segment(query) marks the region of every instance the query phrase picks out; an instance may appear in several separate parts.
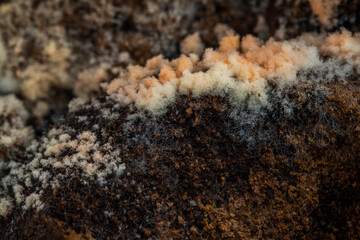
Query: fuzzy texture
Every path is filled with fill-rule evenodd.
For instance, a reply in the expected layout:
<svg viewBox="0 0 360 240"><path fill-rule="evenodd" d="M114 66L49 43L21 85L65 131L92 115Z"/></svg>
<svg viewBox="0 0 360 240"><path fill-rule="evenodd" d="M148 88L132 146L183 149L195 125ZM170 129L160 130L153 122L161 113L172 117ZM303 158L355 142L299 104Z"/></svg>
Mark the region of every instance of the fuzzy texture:
<svg viewBox="0 0 360 240"><path fill-rule="evenodd" d="M299 85L306 86L321 80L316 80L307 74L317 74L319 79L331 80L335 77L340 80L345 79L351 72L351 68L333 59L325 61L320 58L318 47L311 46L311 41L293 40L279 42L272 39L263 44L259 39L249 35L242 38L228 30L226 35L221 38L218 49L206 49L201 60L196 54L182 55L177 59L170 61L160 55L148 60L145 66L131 65L125 70L120 72L120 76L109 83L101 84L108 93L107 101L114 101L115 105L110 108L97 100L90 100L86 98L89 91L98 91L95 86L106 77L105 65L79 75L78 92L81 97L73 100L69 105L70 114L74 114L85 109L97 110L103 119L110 122L120 118L118 108L136 106L134 113L127 117L129 122L122 127L130 131L139 117L146 116L137 112L138 109L144 109L155 115L163 114L169 104L175 102L177 96L188 95L199 97L206 95L217 95L228 99L235 108L232 115L241 131L232 129L235 138L247 142L249 146L254 146L259 139L269 139L265 132L256 137L248 135L255 123L262 119L264 108L268 108L276 102L280 102L284 109L284 114L292 115L292 107L286 98L281 97L287 88ZM57 189L66 176L80 176L96 181L101 185L108 183L106 177L112 174L120 176L125 169L119 150L111 144L112 139L100 140L102 134L99 125L95 124L90 129L80 132L66 126L53 128L44 136L31 142L31 130L25 123L29 115L19 101L13 96L1 98L0 109L3 117L9 116L14 112L16 117L11 123L13 128L2 127L10 131L0 138L3 145L9 146L16 141L22 141L30 160L24 165L13 161L1 162L1 172L11 172L1 180L1 187L2 216L8 215L14 206L21 206L25 211L31 207L41 210L44 206L40 200L45 188ZM35 113L42 115L46 110L46 105L39 104ZM90 120L85 116L75 117L78 125ZM333 37L339 35L330 35L327 39L324 49L334 42ZM244 102L250 112L246 113L235 106L244 106ZM344 51L337 50L332 56L342 56ZM24 191L25 187L30 188L35 185L39 187L32 191ZM50 53L54 51L53 45L46 50ZM80 87L90 81L88 88ZM13 193L14 198L9 198L9 192ZM158 128L149 123L149 128ZM274 85L270 92L270 84Z"/></svg>
<svg viewBox="0 0 360 240"><path fill-rule="evenodd" d="M360 75L360 35L357 33L354 34L344 29L341 32L332 34L327 37L324 44L321 47L321 52L325 55L341 59L341 60L345 61L354 66L354 67Z"/></svg>
<svg viewBox="0 0 360 240"><path fill-rule="evenodd" d="M20 78L24 80L23 81L20 88L24 96L31 101L35 101L39 99L48 98L51 92L51 88L67 88L71 87L73 83L69 76L67 72L67 68L69 67L69 59L71 55L70 49L66 46L62 46L54 41L49 41L44 48L43 53L48 63L44 64L36 63L27 67L24 71L19 74Z"/></svg>
<svg viewBox="0 0 360 240"><path fill-rule="evenodd" d="M109 68L107 65L104 64L97 67L95 67L85 70L78 74L78 79L74 87L74 92L76 96L85 97L91 96L95 93L97 93L100 91L99 84L100 82L104 81L108 78L108 74L107 72Z"/></svg>
<svg viewBox="0 0 360 240"><path fill-rule="evenodd" d="M226 36L221 39L217 50L206 49L201 62L196 55L182 55L177 59L169 61L160 56L148 60L145 66L130 66L115 79L109 84L103 85L110 96L125 105L133 103L139 108L143 108L155 114L160 114L166 106L175 101L177 95L182 94L197 96L202 96L208 94L229 95L235 105L244 101L251 94L249 106L253 109L268 105L267 95L269 81L275 81L280 91L286 86L297 85L301 79L296 76L300 70L314 70L321 74L333 67L333 74L344 77L350 72L348 66L342 69L338 67L338 63L331 61L323 61L320 56L318 46L312 46L310 41L306 42L302 40L292 40L279 42L271 39L264 44L257 38L250 35L243 37L240 44L239 36L228 31ZM334 35L329 35L326 43L330 42ZM334 52L334 56L339 54ZM322 48L327 49L326 45Z"/></svg>
<svg viewBox="0 0 360 240"><path fill-rule="evenodd" d="M76 130L66 126L51 129L47 134L40 139L32 139L32 130L24 126L24 122L29 115L18 100L13 96L9 96L4 99L0 98L0 116L6 119L10 116L12 128L8 128L10 132L4 132L0 140L0 146L5 144L5 147L14 146L17 142L22 141L26 151L27 161L23 164L12 160L0 158L0 173L10 172L0 180L0 216L7 216L15 206L21 206L24 211L33 208L40 210L44 207L41 198L44 190L48 188L57 189L67 177L81 176L81 177L94 180L101 184L107 183L107 176L113 174L119 177L125 169L119 150L115 147L111 145L109 141L103 142L95 132L99 131L99 126L92 126L92 129L78 133ZM118 117L118 115L111 115L110 109L100 107L99 103L95 101L90 106L102 112L103 117L108 119ZM79 117L77 120L79 125L88 119ZM10 197L9 192L11 192L14 197ZM7 128L3 126L2 130Z"/></svg>
<svg viewBox="0 0 360 240"><path fill-rule="evenodd" d="M13 162L2 163L0 171L5 171L9 170L10 174L3 178L0 185L2 192L0 195L0 200L3 204L2 216L6 216L10 211L13 204L20 206L25 210L33 207L39 210L44 207L40 199L44 189L50 187L54 189L60 186L60 184L69 171L74 172L79 176L87 177L96 180L101 184L106 183L106 176L113 174L120 176L125 169L125 165L121 163L121 159L118 151L108 144L100 144L95 135L90 131L86 131L79 134L73 138L68 133L74 133L69 129L52 129L47 136L38 142L34 141L27 149L28 153L34 156L32 160L25 164L20 164ZM24 186L28 188L37 185L36 191L24 193ZM5 192L13 192L15 198L13 199L6 197ZM72 153L60 158L64 153L69 151ZM67 170L62 174L58 174L60 169ZM51 172L47 169L53 169Z"/></svg>
<svg viewBox="0 0 360 240"><path fill-rule="evenodd" d="M202 54L204 50L204 45L201 40L200 36L198 32L195 33L190 35L185 38L181 43L181 52L185 54L189 54L194 53L198 55Z"/></svg>
<svg viewBox="0 0 360 240"><path fill-rule="evenodd" d="M13 206L10 201L9 202L6 198L2 198L1 200L0 198L0 216L4 216L8 215L11 211Z"/></svg>
<svg viewBox="0 0 360 240"><path fill-rule="evenodd" d="M335 20L331 18L335 17L336 9L339 4L340 4L340 0L309 0L310 5L313 12L313 14L317 15L320 22L326 27L331 27L334 23Z"/></svg>
<svg viewBox="0 0 360 240"><path fill-rule="evenodd" d="M360 210L359 151L359 37L345 30L331 35L312 33L300 35L305 31L324 31L324 28L345 26L355 32L359 30L359 8L350 1L282 1L183 0L113 1L96 0L68 1L57 0L39 1L16 0L0 3L0 25L3 35L3 49L0 42L0 94L14 94L0 97L0 239L92 239L75 232L88 232L96 239L245 239L295 239L299 238L332 239L358 239Z"/></svg>
<svg viewBox="0 0 360 240"><path fill-rule="evenodd" d="M19 146L26 146L32 140L33 136L33 130L30 126L26 126L26 122L29 118L29 114L24 107L22 102L13 95L6 96L0 96L0 118L1 122L0 129L0 146L4 147ZM1 161L1 155L0 158Z"/></svg>

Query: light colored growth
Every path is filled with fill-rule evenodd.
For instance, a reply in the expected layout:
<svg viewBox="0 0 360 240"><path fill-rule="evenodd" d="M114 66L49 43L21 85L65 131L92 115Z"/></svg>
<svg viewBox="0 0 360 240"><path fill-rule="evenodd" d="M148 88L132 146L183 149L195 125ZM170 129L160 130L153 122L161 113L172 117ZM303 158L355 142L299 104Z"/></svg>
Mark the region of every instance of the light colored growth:
<svg viewBox="0 0 360 240"><path fill-rule="evenodd" d="M335 16L337 6L340 4L340 0L309 0L309 1L313 14L317 15L320 22L322 24L326 27L331 27L335 20L331 18Z"/></svg>
<svg viewBox="0 0 360 240"><path fill-rule="evenodd" d="M342 60L346 61L355 67L358 73L360 74L360 34L356 34L352 35L352 33L344 29L339 33L335 33L328 36L323 44L320 49L323 54L329 56L339 58Z"/></svg>
<svg viewBox="0 0 360 240"><path fill-rule="evenodd" d="M0 33L0 76L2 75L1 72L1 70L2 66L6 59L6 50L2 40L1 34L1 30Z"/></svg>
<svg viewBox="0 0 360 240"><path fill-rule="evenodd" d="M229 26L225 24L219 23L217 24L216 24L214 28L214 32L216 36L218 41L219 41L228 34L233 33L234 33L234 30Z"/></svg>
<svg viewBox="0 0 360 240"><path fill-rule="evenodd" d="M272 39L263 44L258 38L248 35L241 38L229 30L222 38L218 49L206 49L201 60L197 54L182 55L177 59L170 61L160 55L148 60L145 66L131 65L120 72L119 77L110 82L102 84L110 97L118 101L114 106L104 107L95 98L88 104L89 99L76 98L69 105L70 111L75 111L81 107L98 109L104 119L114 119L119 116L113 109L122 105L132 104L156 114L162 113L166 106L175 101L177 95L185 94L197 97L206 94L228 96L234 105L247 99L251 111L263 106L269 106L268 97L268 80L277 82L277 91L281 91L284 87L299 84L301 80L297 75L299 71L309 69L327 74L325 78L331 80L336 73L346 77L348 69L334 61L322 61L319 55L319 49L325 54L356 64L359 54L359 45L358 38L345 31L328 36L322 45L316 36L279 42ZM33 206L40 211L44 206L40 199L46 187L57 188L65 176L74 175L95 180L102 184L106 184L106 177L110 174L121 175L125 168L120 156L120 151L112 144L102 142L95 133L89 130L80 132L65 125L53 129L40 139L32 141L32 129L24 130L28 114L19 100L12 95L0 98L0 117L7 119L1 129L1 143L10 146L16 141L26 141L27 151L32 158L26 163L0 160L0 172L10 172L0 181L0 216L7 216L17 204L25 210ZM84 78L96 85L104 75L101 69L94 68L95 80L88 79L91 71L84 74ZM85 116L79 116L78 122L90 120ZM46 106L38 105L39 114L45 110ZM99 130L99 126L94 124L93 129ZM49 47L47 51L52 52L53 48ZM57 169L66 169L66 171L57 171Z"/></svg>
<svg viewBox="0 0 360 240"><path fill-rule="evenodd" d="M33 139L33 129L25 124L29 117L29 114L24 107L22 102L13 95L9 95L7 96L0 96L0 146L16 151L18 146L23 148L28 146ZM7 159L0 158L0 174L4 172L8 169L12 169L8 175L1 178L0 189L0 216L5 216L10 213L14 206L13 202L18 203L22 202L24 200L23 191L24 190L23 186L19 185L17 181L13 181L5 188L3 188L3 183L11 178L10 175L16 175L15 180L17 177L18 171L12 171L21 165ZM14 199L12 199L8 196L3 196L5 193L4 189L10 189L14 194Z"/></svg>
<svg viewBox="0 0 360 240"><path fill-rule="evenodd" d="M308 45L311 46L315 46L318 48L321 55L327 56L344 61L348 63L354 67L359 74L360 72L360 37L359 33L352 34L352 33L345 29L343 29L339 32L333 33L327 36L325 34L309 33L305 33L298 37L302 40Z"/></svg>
<svg viewBox="0 0 360 240"><path fill-rule="evenodd" d="M6 96L0 97L0 118L1 122L0 129L0 144L6 147L10 147L14 144L22 145L26 145L32 140L33 136L33 129L25 124L29 116L21 101L13 95Z"/></svg>
<svg viewBox="0 0 360 240"><path fill-rule="evenodd" d="M73 73L77 64L69 65L75 57L71 51L73 43L67 41L64 27L57 24L61 17L61 11L56 11L54 8L60 4L60 0L42 2L34 10L31 5L31 2L24 0L15 0L0 5L0 21L2 26L8 26L3 29L3 34L6 38L7 59L3 64L3 71L0 75L0 92L7 93L19 92L25 99L28 108L36 108L37 117L41 117L49 107L44 108L43 105L37 106L37 102L46 99L50 99L55 89L72 89L75 79L70 77L70 71ZM42 19L47 22L46 26L41 27L33 21L35 19ZM38 110L42 107L41 111Z"/></svg>
<svg viewBox="0 0 360 240"><path fill-rule="evenodd" d="M12 202L5 198L0 198L0 216L6 216L11 212L13 207Z"/></svg>
<svg viewBox="0 0 360 240"><path fill-rule="evenodd" d="M24 80L21 85L21 90L24 96L31 101L35 101L39 99L46 98L49 96L50 90L53 87L62 87L64 88L72 86L72 81L67 73L67 69L69 65L69 61L68 61L71 56L71 52L69 48L63 42L61 46L60 43L53 41L49 41L43 50L43 54L48 60L47 64L36 63L28 66L24 71L19 73L19 77Z"/></svg>
<svg viewBox="0 0 360 240"><path fill-rule="evenodd" d="M268 80L275 78L280 89L288 85L298 84L297 72L302 69L309 69L325 65L319 55L319 49L311 44L311 40L296 39L280 42L270 39L264 44L256 37L249 35L243 37L241 41L238 35L228 31L226 36L221 39L218 49L206 49L201 61L197 55L192 54L188 56L182 55L177 59L171 61L164 59L161 55L148 60L145 66L130 66L109 84L104 84L106 90L109 95L123 104L134 103L137 107L145 109L155 114L161 113L167 105L174 101L177 94L191 94L196 97L206 94L230 95L234 103L240 102L251 94L249 106L253 108L268 105L267 92ZM328 41L332 42L333 37L329 36Z"/></svg>
<svg viewBox="0 0 360 240"><path fill-rule="evenodd" d="M74 88L74 92L76 96L84 97L91 96L92 93L95 93L99 91L99 83L102 81L106 80L108 77L107 69L108 71L109 67L110 66L104 65L99 65L101 66L91 68L83 71L82 72L78 74L78 80L75 84Z"/></svg>
<svg viewBox="0 0 360 240"><path fill-rule="evenodd" d="M189 54L193 53L198 55L202 54L205 48L204 45L201 40L200 36L198 32L188 36L182 41L181 46L181 52L184 54Z"/></svg>
<svg viewBox="0 0 360 240"><path fill-rule="evenodd" d="M323 43L324 45L324 42L326 38L326 34L319 34L315 32L311 32L309 33L305 33L299 36L298 38L304 41L305 41L306 44L310 46L314 46L318 48L320 48Z"/></svg>
<svg viewBox="0 0 360 240"><path fill-rule="evenodd" d="M0 216L5 216L9 214L14 205L19 205L25 210L32 207L41 210L44 206L41 201L41 197L44 189L48 187L57 188L64 176L70 176L69 171L74 171L76 175L86 177L98 181L100 185L106 183L106 176L113 174L120 176L126 168L121 160L119 151L108 143L100 143L94 133L90 131L85 131L77 134L73 139L69 133L76 134L75 130L68 128L54 128L48 134L38 141L33 141L26 150L34 155L33 159L29 162L24 164L13 162L4 162L0 160L0 171L9 171L9 174L2 178L0 184ZM35 192L24 191L24 186L30 187L37 185ZM59 173L58 169L67 169L63 174ZM14 199L10 198L8 192L13 192ZM65 156L61 156L66 150L71 150ZM49 171L49 167L53 169L53 171Z"/></svg>

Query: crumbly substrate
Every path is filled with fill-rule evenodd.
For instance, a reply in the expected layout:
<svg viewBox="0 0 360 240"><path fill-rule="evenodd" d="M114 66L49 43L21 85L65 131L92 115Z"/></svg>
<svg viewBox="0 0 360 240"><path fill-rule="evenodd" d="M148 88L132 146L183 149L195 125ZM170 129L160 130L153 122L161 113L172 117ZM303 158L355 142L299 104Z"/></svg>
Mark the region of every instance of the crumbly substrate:
<svg viewBox="0 0 360 240"><path fill-rule="evenodd" d="M54 166L37 166L41 170L39 178L30 176L33 187L24 187L23 196L39 188L43 188L42 196L32 193L25 198L25 205L16 205L11 198L2 200L2 206L9 211L7 217L1 221L4 238L37 238L36 229L48 229L48 238L57 232L66 231L65 225L41 225L45 222L59 221L79 233L91 235L94 239L111 238L202 238L206 239L233 238L254 238L300 237L305 234L310 238L316 239L334 236L351 239L358 237L359 233L354 226L358 226L359 206L359 130L356 126L360 116L358 78L345 83L341 82L331 83L331 93L314 93L311 88L290 88L286 94L293 104L293 114L286 116L281 104L275 104L272 110L265 110L264 115L245 126L238 125L247 117L242 111L235 120L233 106L221 97L181 98L167 110L166 114L155 118L151 116L127 119L134 114L127 108L115 109L116 102L100 98L101 109L92 107L70 113L61 125L87 132L92 131L100 145L99 150L103 155L102 146L110 142L111 146L119 149L118 157L125 166L117 175L115 171L102 180L96 173L103 173L101 166L94 175L89 175L79 163L86 162L87 166L96 159L95 154L85 160L77 159L76 164L55 170L56 160L45 156L43 163L53 162ZM102 109L111 109L123 113L112 120L101 115ZM78 151L70 149L62 152L60 156L65 160L79 155ZM253 137L257 145L250 148L243 134L248 137ZM54 154L59 147L56 143L49 153ZM57 178L58 186L49 185L41 187L45 183L53 184ZM15 220L11 224L12 231L7 230L10 219ZM25 212L27 202L34 204ZM64 164L61 158L57 158L57 163ZM99 124L102 128L92 129Z"/></svg>
<svg viewBox="0 0 360 240"><path fill-rule="evenodd" d="M360 239L360 124L360 37L358 33L360 5L349 1L272 1L263 3L230 1L141 1L135 5L132 1L29 1L17 0L0 4L0 109L0 239L293 239ZM281 12L292 8L292 13Z"/></svg>

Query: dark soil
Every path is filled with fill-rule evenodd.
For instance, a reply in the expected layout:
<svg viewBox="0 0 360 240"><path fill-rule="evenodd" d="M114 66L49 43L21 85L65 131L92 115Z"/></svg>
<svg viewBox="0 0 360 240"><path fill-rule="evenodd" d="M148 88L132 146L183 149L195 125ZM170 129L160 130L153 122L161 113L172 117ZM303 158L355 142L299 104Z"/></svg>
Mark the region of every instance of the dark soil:
<svg viewBox="0 0 360 240"><path fill-rule="evenodd" d="M24 213L19 208L6 220L0 219L0 235L5 239L53 239L57 236L63 236L57 239L68 239L66 231L75 231L78 238L111 239L246 239L254 238L279 239L356 239L360 237L360 164L358 160L360 156L359 101L359 87L356 79L346 84L338 82L331 84L331 94L323 96L323 101L319 101L319 96L312 96L308 89L289 89L287 93L293 102L300 102L300 94L307 93L308 98L296 106L292 117L285 117L280 105L268 110L263 120L259 120L248 131L253 132L253 136L271 136L271 142L255 138L257 145L252 148L236 131L240 119L234 120L230 115L232 108L222 97L204 97L199 99L183 97L170 107L164 116L138 119L129 129L122 128L130 111L123 108L123 117L114 121L105 121L95 112L90 109L80 111L68 116L61 124L67 124L81 130L88 129L97 122L106 129L105 133L98 132L98 138L118 146L121 150L126 169L121 177L110 176L108 183L102 186L95 182L79 178L64 179L63 185L54 191L48 190L45 195L46 209L39 213L31 211ZM82 125L78 124L73 116L88 116L89 121ZM104 104L112 104L102 99Z"/></svg>
<svg viewBox="0 0 360 240"><path fill-rule="evenodd" d="M54 126L65 125L81 131L90 130L95 123L101 126L97 133L97 138L120 148L126 169L122 177L108 176L108 183L102 186L95 181L78 177L63 179L62 186L54 190L46 189L42 199L46 205L43 211L30 210L25 212L19 206L7 219L0 217L0 239L257 239L360 239L360 93L359 76L346 82L329 82L330 93L319 97L308 88L287 89L287 94L295 106L292 116L285 116L282 105L274 101L272 108L251 125L247 126L241 124L246 111L240 112L236 120L232 116L233 108L223 97L207 96L201 98L181 97L162 116L141 118L132 123L129 128L125 128L126 117L133 112L128 108L112 109L121 112L121 117L112 121L105 120L98 111L90 108L67 114L64 106L74 95L58 88L54 94L66 95L60 107L51 110L45 121L43 132L37 128L39 136ZM161 53L170 58L180 55L179 44L185 36L195 31L200 32L206 46L216 46L217 41L212 28L218 23L226 23L242 36L246 34L260 35L254 31L259 13L263 15L269 29L261 34L262 38L272 37L280 25L280 17L286 21L286 38L294 37L308 31L321 31L321 26L311 19L311 10L307 1L295 6L293 1L282 1L277 7L274 0L263 8L259 7L263 1L229 1L211 0L205 4L200 1L196 3L196 14L180 23L151 21L141 24L134 20L136 15L141 13L146 1L109 1L115 7L127 6L131 10L124 12L119 10L113 15L105 16L106 22L89 22L87 16L92 13L104 16L104 12L97 8L98 1L61 1L60 5L53 4L51 11L61 11L61 18L57 23L65 28L67 40L72 43L76 57L73 66L83 66L92 57L112 56L114 44L118 51L128 51L137 64L143 64L148 58ZM339 6L338 24L328 30L336 30L343 26L354 32L360 31L360 4L355 1L343 1ZM28 160L22 151L15 152L8 149L0 149L0 157ZM48 29L48 21L39 15L33 20L39 28ZM8 37L18 34L12 29L8 29L0 22L6 44ZM45 1L33 1L29 11L34 12ZM110 108L113 103L98 95L100 102ZM169 3L160 6L160 12L167 12ZM76 120L80 116L86 116L89 120L81 123ZM36 57L35 51L25 52L26 57Z"/></svg>

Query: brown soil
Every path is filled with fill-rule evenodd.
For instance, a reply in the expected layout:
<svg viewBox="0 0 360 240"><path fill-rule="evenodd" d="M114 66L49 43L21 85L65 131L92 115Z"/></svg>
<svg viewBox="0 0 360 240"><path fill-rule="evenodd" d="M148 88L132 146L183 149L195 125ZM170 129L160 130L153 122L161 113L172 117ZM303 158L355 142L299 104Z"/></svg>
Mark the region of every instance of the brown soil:
<svg viewBox="0 0 360 240"><path fill-rule="evenodd" d="M121 177L110 176L104 186L88 179L70 177L62 180L62 186L54 190L47 189L44 194L45 209L39 213L34 210L24 212L20 206L7 218L0 217L0 239L227 239L360 239L360 233L360 80L358 76L345 83L333 82L328 84L331 93L324 95L315 95L310 88L290 88L287 93L295 107L292 116L285 116L281 104L274 102L273 108L251 126L241 125L243 111L236 120L230 116L234 109L224 98L211 96L199 98L183 97L169 107L166 114L159 117L148 117L134 122L129 129L125 129L126 118L131 112L128 108L112 109L123 113L119 119L111 121L102 118L97 109L83 109L75 113L66 114L63 107L73 96L70 90L55 89L49 102L54 102L53 108L36 134L42 135L54 126L63 124L83 132L98 123L101 127L97 133L97 138L120 147L126 170ZM269 27L260 37L265 38L273 36L280 25L280 17L286 20L286 38L295 37L306 31L320 31L320 24L310 20L311 12L309 5L306 1L294 6L294 1L282 1L277 7L274 0L270 0L267 6L259 9L260 1L230 1L210 0L206 5L200 1L196 2L197 12L178 24L170 19L162 23L156 16L161 12L168 14L170 5L163 4L158 11L150 15L151 22L141 23L135 21L136 15L142 14L146 1L110 1L113 7L127 6L128 11L119 10L112 16L96 6L102 1L89 1L61 1L52 3L49 11L61 12L59 22L52 22L38 14L25 21L17 15L12 19L15 29L0 19L0 25L5 43L29 24L47 33L49 26L56 25L64 27L67 41L72 43L72 50L76 56L69 70L74 79L79 71L87 68L89 59L94 56L99 62L113 55L115 45L118 49L114 52L128 51L137 64L142 64L150 57L161 53L170 58L179 55L179 44L186 35L195 31L200 32L206 46L216 46L217 41L212 28L218 23L226 23L242 36L246 34L260 35L254 31L258 15L262 14ZM342 1L339 7L338 25L329 30L335 30L343 26L354 32L360 31L360 4L355 1ZM0 158L29 160L22 151L0 148ZM29 48L19 59L31 59L41 61L36 45L29 36ZM27 11L34 13L44 1L34 0ZM105 22L87 20L90 14L97 16L104 16ZM105 105L110 106L114 104L99 94L99 100ZM12 72L24 67L28 62L22 62L12 67ZM80 116L86 116L89 120L83 124L76 119ZM56 102L57 96L62 96L60 103ZM1 172L0 179L7 174Z"/></svg>
<svg viewBox="0 0 360 240"><path fill-rule="evenodd" d="M123 117L114 121L105 121L94 111L85 109L68 116L63 123L81 130L88 129L97 122L106 129L105 133L98 132L98 138L118 146L122 151L122 158L126 165L126 172L120 177L111 176L103 187L92 181L78 178L64 179L63 185L54 191L48 190L45 195L46 208L40 213L28 212L24 214L21 209L17 209L7 220L0 219L0 235L5 239L49 239L47 233L62 234L67 229L95 239L248 239L256 238L275 239L356 239L360 237L360 164L359 93L359 86L357 78L347 83L335 82L330 85L330 94L319 97L305 88L289 89L287 93L291 101L298 102L291 117L285 117L279 105L268 111L265 118L250 129L256 141L256 146L252 147L235 132L241 119L235 120L229 116L233 109L222 97L205 97L198 99L183 97L170 107L165 115L156 118L140 119L128 130L124 130L125 117L130 113L128 109L123 109ZM85 124L79 125L74 116L88 115L89 121ZM308 96L306 100L301 100L302 93ZM271 141L261 140L269 135ZM112 104L102 99L104 104Z"/></svg>

